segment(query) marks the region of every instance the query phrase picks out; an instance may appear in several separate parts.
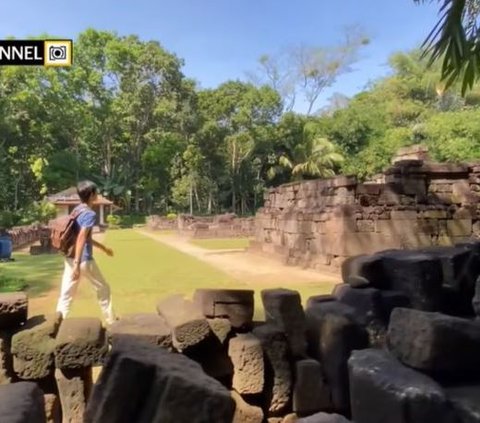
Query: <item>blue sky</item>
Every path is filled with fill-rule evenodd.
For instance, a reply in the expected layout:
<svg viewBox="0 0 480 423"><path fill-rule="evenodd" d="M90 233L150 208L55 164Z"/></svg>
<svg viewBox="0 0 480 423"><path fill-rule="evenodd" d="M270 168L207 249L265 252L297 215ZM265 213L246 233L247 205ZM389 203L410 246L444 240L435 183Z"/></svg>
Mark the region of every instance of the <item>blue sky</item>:
<svg viewBox="0 0 480 423"><path fill-rule="evenodd" d="M410 49L420 44L436 21L438 4L417 6L412 0L340 0L336 1L318 0L213 0L66 0L62 1L46 0L2 0L0 10L0 37L13 36L18 38L45 33L67 38L75 38L77 34L88 27L105 30L116 30L120 35L137 34L142 38L158 40L165 47L185 60L184 74L198 81L202 87L214 87L229 79L244 79L247 71L254 69L259 55L266 53L274 53L282 48L300 44L329 46L340 42L343 27L358 23L371 35L372 43L362 52L362 59L354 65L355 71L339 78L334 86L324 92L318 106L324 105L333 92L340 92L349 96L363 89L368 82L388 73L387 59L392 52ZM303 104L299 104L297 110L302 111Z"/></svg>

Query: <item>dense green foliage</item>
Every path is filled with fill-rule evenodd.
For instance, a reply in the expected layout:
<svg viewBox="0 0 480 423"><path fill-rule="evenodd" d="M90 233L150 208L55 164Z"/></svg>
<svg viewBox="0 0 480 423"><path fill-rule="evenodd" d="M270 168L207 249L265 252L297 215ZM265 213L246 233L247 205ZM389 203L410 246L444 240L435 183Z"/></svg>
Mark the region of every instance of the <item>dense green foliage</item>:
<svg viewBox="0 0 480 423"><path fill-rule="evenodd" d="M237 81L228 81L214 89L201 90L181 72L183 61L156 42L143 42L135 36L122 37L110 32L101 32L90 29L81 34L75 44L75 65L71 68L4 67L0 69L0 226L48 220L52 211L41 201L44 196L67 188L83 177L98 182L102 192L122 207L122 214L142 216L152 212L165 214L189 211L200 214L233 211L244 214L251 214L262 204L264 188L298 178L328 176L340 172L368 176L383 170L398 147L421 142L427 144L433 156L440 160L463 160L480 158L480 91L474 86L466 98L460 96L460 86L452 86L447 90L440 82L440 64L429 68L419 52L395 54L391 59L392 75L375 82L363 92L350 99L338 96L319 115L307 116L288 112L283 95L272 87Z"/></svg>

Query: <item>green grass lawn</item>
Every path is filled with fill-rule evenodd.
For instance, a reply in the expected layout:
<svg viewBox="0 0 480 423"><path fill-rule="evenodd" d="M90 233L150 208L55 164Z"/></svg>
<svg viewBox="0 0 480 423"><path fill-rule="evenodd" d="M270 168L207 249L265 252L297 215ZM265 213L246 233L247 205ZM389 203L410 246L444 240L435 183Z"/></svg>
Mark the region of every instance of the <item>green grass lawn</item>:
<svg viewBox="0 0 480 423"><path fill-rule="evenodd" d="M272 285L257 284L253 287L245 281L237 281L221 271L191 256L146 237L132 230L107 231L105 243L114 249L115 255L112 259L96 251L96 259L112 289L114 307L118 315L136 312L154 312L156 303L159 299L172 294L183 294L190 297L196 288L234 288L255 289L256 311L255 316L258 320L264 316L259 292L265 288L272 288ZM41 309L31 310L31 314L54 312L62 271L62 258L57 255L30 256L26 254L15 254L16 262L0 265L7 272L24 278L29 285L29 295L33 298L50 293L46 304L42 304ZM95 294L88 281L82 281L72 307L72 316L100 316ZM317 283L297 283L293 280L291 284L281 284L286 288L298 289L304 301L312 295L330 292L332 284Z"/></svg>
<svg viewBox="0 0 480 423"><path fill-rule="evenodd" d="M63 268L63 261L61 256L56 254L32 256L27 253L13 253L14 262L0 263L0 272L11 277L23 279L29 287L28 290L30 296L35 297L50 291L56 287L59 282Z"/></svg>
<svg viewBox="0 0 480 423"><path fill-rule="evenodd" d="M199 247L210 250L235 249L244 249L248 247L250 242L249 238L227 238L223 239L194 239L189 242Z"/></svg>

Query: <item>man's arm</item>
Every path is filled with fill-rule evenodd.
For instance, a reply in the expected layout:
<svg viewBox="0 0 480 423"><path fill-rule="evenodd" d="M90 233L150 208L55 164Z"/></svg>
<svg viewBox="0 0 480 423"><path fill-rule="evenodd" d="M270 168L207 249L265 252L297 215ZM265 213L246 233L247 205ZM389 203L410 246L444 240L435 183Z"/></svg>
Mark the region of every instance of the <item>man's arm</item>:
<svg viewBox="0 0 480 423"><path fill-rule="evenodd" d="M113 250L107 247L101 243L97 241L92 239L92 245L97 248L101 250L110 256L113 256Z"/></svg>
<svg viewBox="0 0 480 423"><path fill-rule="evenodd" d="M87 240L89 233L89 228L81 227L76 240L75 248L74 265L72 279L77 280L80 275L80 270L81 258L85 244Z"/></svg>

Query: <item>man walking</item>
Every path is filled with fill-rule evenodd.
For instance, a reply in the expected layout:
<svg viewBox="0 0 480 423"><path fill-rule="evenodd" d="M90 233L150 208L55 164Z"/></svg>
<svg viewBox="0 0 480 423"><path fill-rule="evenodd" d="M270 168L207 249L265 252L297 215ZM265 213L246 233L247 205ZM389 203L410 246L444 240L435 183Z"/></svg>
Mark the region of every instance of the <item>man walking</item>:
<svg viewBox="0 0 480 423"><path fill-rule="evenodd" d="M115 319L112 307L111 294L110 288L93 258L93 246L101 250L111 257L113 256L113 251L99 242L92 239L92 231L96 221L96 214L92 208L97 196L97 187L92 181L83 181L77 184L77 192L82 203L73 210L78 213L76 220L78 232L76 240L73 258L65 257L65 266L62 280L61 291L57 306L57 312L60 312L64 318L68 315L73 298L77 290L81 277L83 277L90 281L96 291L98 301L103 315L107 324L112 324Z"/></svg>

